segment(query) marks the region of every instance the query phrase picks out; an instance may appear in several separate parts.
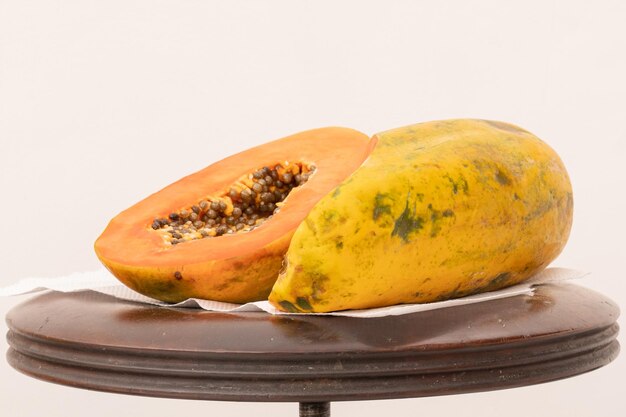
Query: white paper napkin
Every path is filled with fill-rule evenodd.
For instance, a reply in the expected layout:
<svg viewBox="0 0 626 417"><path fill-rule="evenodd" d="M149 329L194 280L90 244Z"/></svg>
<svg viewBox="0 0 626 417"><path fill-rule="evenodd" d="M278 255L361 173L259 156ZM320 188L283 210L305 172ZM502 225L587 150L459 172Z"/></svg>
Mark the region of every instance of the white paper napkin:
<svg viewBox="0 0 626 417"><path fill-rule="evenodd" d="M423 304L404 304L386 307L358 310L351 310L327 313L287 313L277 310L267 300L244 304L235 304L216 301L196 299L190 299L174 304L165 303L142 295L121 284L108 270L103 268L95 271L74 273L67 276L55 278L25 278L14 284L0 289L0 296L8 296L24 294L47 290L53 290L63 292L90 290L109 295L119 299L141 303L166 307L200 308L206 310L224 312L237 312L264 311L272 315L303 314L345 316L365 318L380 317L405 314L474 303L524 294L532 295L536 286L548 283L555 283L585 277L587 273L575 270L563 268L548 268L523 283L503 289L450 300Z"/></svg>

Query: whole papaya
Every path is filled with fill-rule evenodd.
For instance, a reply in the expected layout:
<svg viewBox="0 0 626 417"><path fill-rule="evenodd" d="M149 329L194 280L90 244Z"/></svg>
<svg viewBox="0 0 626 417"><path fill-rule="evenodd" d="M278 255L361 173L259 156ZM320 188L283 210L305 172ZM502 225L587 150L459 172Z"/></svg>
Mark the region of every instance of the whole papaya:
<svg viewBox="0 0 626 417"><path fill-rule="evenodd" d="M281 310L296 312L320 312L378 307L403 303L423 303L459 297L479 292L493 290L519 283L546 267L563 249L571 229L573 209L572 189L566 169L557 154L545 143L524 129L504 122L462 119L423 123L379 133L372 138L372 151L368 159L349 177L316 204L296 230L285 258L285 265L269 297L271 303Z"/></svg>

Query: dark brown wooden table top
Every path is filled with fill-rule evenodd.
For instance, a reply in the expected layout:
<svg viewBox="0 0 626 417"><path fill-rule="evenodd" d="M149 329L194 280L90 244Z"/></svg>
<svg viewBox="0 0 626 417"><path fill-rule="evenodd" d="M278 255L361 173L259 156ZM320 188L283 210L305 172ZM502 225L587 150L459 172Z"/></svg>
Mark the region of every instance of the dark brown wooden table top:
<svg viewBox="0 0 626 417"><path fill-rule="evenodd" d="M480 303L400 316L370 319L320 316L274 316L264 313L219 313L193 309L164 308L126 302L93 292L64 293L50 292L35 297L13 308L7 315L9 349L7 356L10 365L24 373L48 381L76 387L129 394L176 398L239 401L290 401L303 403L428 396L492 390L540 383L576 375L606 365L618 355L618 307L607 297L575 284L541 285L534 296L523 295Z"/></svg>

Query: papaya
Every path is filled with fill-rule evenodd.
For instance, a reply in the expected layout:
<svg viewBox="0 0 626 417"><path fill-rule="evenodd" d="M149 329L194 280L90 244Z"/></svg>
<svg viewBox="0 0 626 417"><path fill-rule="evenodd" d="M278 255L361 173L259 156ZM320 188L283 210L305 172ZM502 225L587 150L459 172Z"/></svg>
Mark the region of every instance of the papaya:
<svg viewBox="0 0 626 417"><path fill-rule="evenodd" d="M371 142L368 136L351 129L334 127L307 131L261 145L224 159L178 181L151 195L114 217L96 241L94 247L99 260L123 283L139 293L167 302L177 302L189 298L200 298L237 303L267 299L282 266L282 261L294 231L318 201L354 172L369 155Z"/></svg>
<svg viewBox="0 0 626 417"><path fill-rule="evenodd" d="M501 288L521 282L546 267L562 250L568 238L572 223L573 207L572 189L566 169L555 151L534 135L515 125L494 121L461 119L428 122L386 131L373 136L369 156L355 171L316 203L297 228L287 249L284 268L280 273L268 300L280 310L292 312L321 312L379 307L404 303L427 303Z"/></svg>
<svg viewBox="0 0 626 417"><path fill-rule="evenodd" d="M422 123L379 133L372 137L348 128L325 128L306 131L241 152L186 177L153 194L114 217L94 244L98 258L119 280L139 293L168 302L177 302L191 297L238 303L267 299L280 310L291 312L322 312L444 300L501 288L521 282L547 266L562 251L571 230L573 207L572 189L566 169L556 153L548 145L524 129L508 123L483 120L461 119Z"/></svg>

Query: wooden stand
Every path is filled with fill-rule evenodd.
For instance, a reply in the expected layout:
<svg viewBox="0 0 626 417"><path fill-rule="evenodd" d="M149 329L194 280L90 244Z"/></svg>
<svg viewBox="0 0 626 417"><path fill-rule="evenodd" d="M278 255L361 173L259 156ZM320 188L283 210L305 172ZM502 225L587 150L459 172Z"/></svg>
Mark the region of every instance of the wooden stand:
<svg viewBox="0 0 626 417"><path fill-rule="evenodd" d="M305 403L301 402L299 405L299 413L300 417L330 417L330 402Z"/></svg>
<svg viewBox="0 0 626 417"><path fill-rule="evenodd" d="M330 416L330 401L345 401L417 397L493 390L535 384L573 376L606 365L618 355L618 308L610 299L577 285L541 285L534 296L523 295L469 305L400 316L369 319L321 316L274 316L264 313L220 313L191 309L164 308L126 302L93 292L63 293L51 292L37 296L13 308L7 315L9 349L7 357L11 366L28 375L48 381L75 387L135 395L204 400L300 402L300 416L317 417Z"/></svg>

